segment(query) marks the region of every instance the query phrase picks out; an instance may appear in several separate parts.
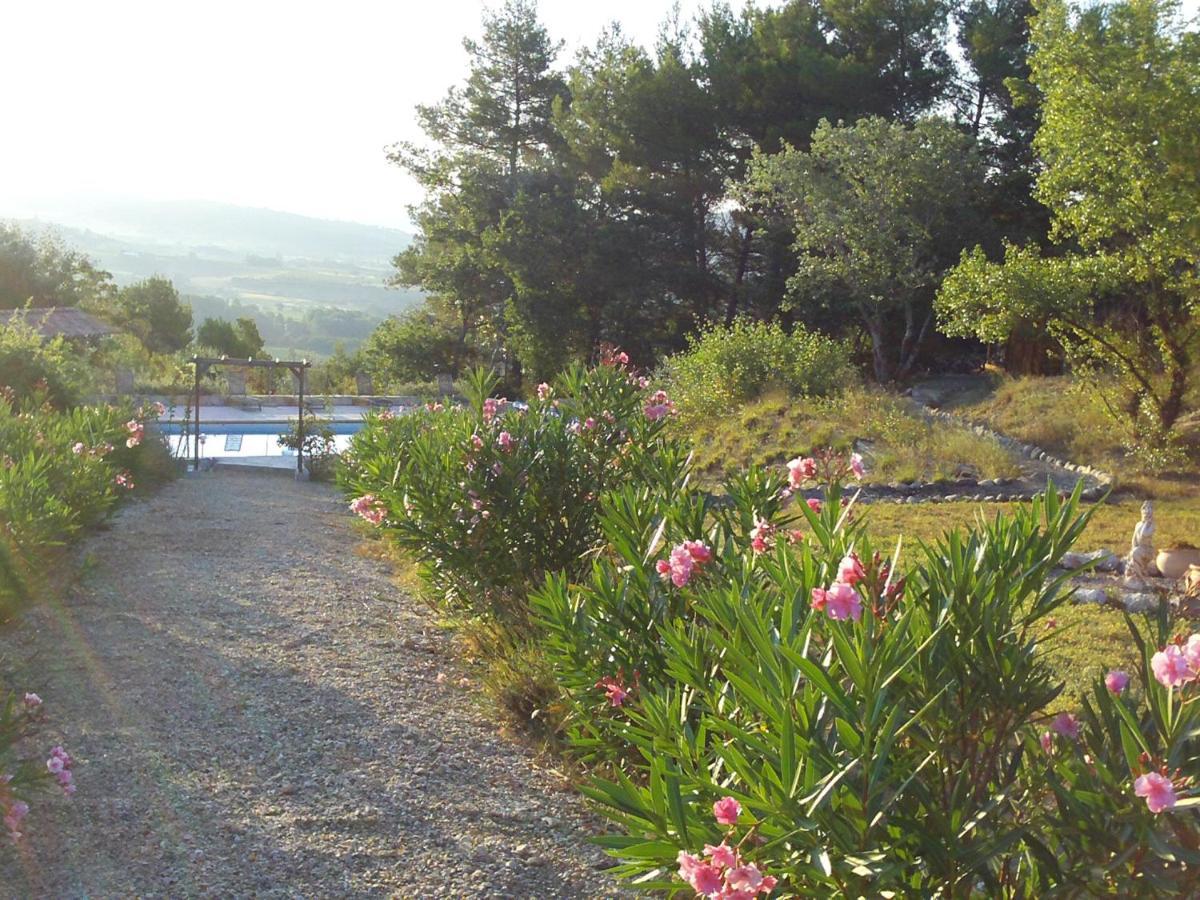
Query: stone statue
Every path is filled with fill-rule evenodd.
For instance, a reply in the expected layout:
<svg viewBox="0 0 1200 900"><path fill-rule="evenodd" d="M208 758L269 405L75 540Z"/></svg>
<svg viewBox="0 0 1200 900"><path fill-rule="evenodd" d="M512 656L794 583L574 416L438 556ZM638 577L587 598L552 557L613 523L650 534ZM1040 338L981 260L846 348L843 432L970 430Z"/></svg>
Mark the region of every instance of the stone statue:
<svg viewBox="0 0 1200 900"><path fill-rule="evenodd" d="M1153 538L1155 527L1153 516L1153 507L1151 501L1145 501L1142 506L1140 520L1134 530L1129 554L1125 562L1125 582L1136 583L1157 574L1155 562L1156 554Z"/></svg>

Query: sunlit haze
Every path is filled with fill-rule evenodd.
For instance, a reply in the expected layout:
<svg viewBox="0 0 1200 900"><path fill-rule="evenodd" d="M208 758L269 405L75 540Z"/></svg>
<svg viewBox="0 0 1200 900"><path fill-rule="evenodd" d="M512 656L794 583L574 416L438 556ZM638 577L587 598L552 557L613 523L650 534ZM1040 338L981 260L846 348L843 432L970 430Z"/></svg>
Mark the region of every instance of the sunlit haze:
<svg viewBox="0 0 1200 900"><path fill-rule="evenodd" d="M202 4L131 0L104 3L46 0L7 5L0 17L5 47L0 57L0 83L5 84L4 139L0 141L0 216L37 214L36 198L68 194L129 195L145 199L203 199L400 227L408 225L405 207L421 197L415 183L385 159L383 147L398 140L420 138L412 108L438 99L467 72L462 37L480 32L481 1L320 3L273 0L215 0ZM566 41L562 62L616 19L634 39L650 45L673 5L669 0L614 0L601 4L546 0L539 9L553 36ZM698 0L680 3L685 18L702 6Z"/></svg>

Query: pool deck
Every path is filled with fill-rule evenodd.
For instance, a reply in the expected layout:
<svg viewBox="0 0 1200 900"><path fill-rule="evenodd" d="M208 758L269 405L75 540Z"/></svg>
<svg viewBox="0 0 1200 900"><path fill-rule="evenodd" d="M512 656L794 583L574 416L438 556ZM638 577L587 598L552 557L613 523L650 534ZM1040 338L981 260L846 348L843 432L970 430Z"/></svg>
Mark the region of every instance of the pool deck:
<svg viewBox="0 0 1200 900"><path fill-rule="evenodd" d="M263 405L261 409L219 404L202 404L200 408L200 419L202 428L205 424L286 424L297 417L296 405ZM401 404L387 406L337 405L328 408L314 406L311 410L311 415L334 422L359 422L368 411L388 409L397 414L412 408ZM182 417L184 409L178 406L175 411L177 421Z"/></svg>

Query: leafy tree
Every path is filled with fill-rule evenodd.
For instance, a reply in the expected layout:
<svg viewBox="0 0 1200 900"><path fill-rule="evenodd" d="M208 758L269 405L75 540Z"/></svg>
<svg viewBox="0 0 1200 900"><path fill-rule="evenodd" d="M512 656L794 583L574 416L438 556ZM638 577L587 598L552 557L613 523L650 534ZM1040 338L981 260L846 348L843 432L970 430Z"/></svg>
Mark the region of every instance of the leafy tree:
<svg viewBox="0 0 1200 900"><path fill-rule="evenodd" d="M809 153L789 148L778 154L755 157L744 193L753 203L757 198L784 210L794 228L798 270L789 282L788 302L803 314L825 306L844 317L857 316L871 338L875 378L882 382L905 378L912 372L932 321L932 299L943 274L978 227L975 208L984 170L970 139L945 120L925 119L911 127L870 117L852 126L833 126L823 121L814 132Z"/></svg>
<svg viewBox="0 0 1200 900"><path fill-rule="evenodd" d="M433 308L427 306L390 317L380 323L364 344L360 353L364 365L381 384L430 380L440 373L448 373L457 378L463 371L472 355L471 349L463 345L455 325L438 314Z"/></svg>
<svg viewBox="0 0 1200 900"><path fill-rule="evenodd" d="M253 318L242 317L233 322L218 318L206 318L197 331L196 341L199 345L210 348L217 353L234 358L250 358L263 355L264 343Z"/></svg>
<svg viewBox="0 0 1200 900"><path fill-rule="evenodd" d="M98 268L84 255L67 247L51 233L36 235L24 231L15 225L0 222L0 309L14 309L30 304L35 307L66 306L104 302L111 297L114 290L110 274Z"/></svg>
<svg viewBox="0 0 1200 900"><path fill-rule="evenodd" d="M169 279L159 276L154 276L125 287L118 292L106 312L116 325L136 336L148 350L158 353L174 353L187 347L191 343L192 313L190 305L181 301L177 290Z"/></svg>
<svg viewBox="0 0 1200 900"><path fill-rule="evenodd" d="M1173 25L1178 6L1171 0L1133 0L1076 11L1060 0L1038 0L1031 77L1045 99L1035 146L1044 163L1035 194L1053 213L1051 238L1062 247L1059 256L1044 259L1035 247L1008 247L1004 263L990 263L980 249L965 255L939 294L940 317L945 331L998 341L1023 321L1043 325L1059 338L1077 361L1100 364L1120 374L1124 388L1120 412L1134 423L1137 441L1154 443L1164 438L1183 412L1200 338L1200 286L1196 279L1200 253L1200 35L1180 32Z"/></svg>

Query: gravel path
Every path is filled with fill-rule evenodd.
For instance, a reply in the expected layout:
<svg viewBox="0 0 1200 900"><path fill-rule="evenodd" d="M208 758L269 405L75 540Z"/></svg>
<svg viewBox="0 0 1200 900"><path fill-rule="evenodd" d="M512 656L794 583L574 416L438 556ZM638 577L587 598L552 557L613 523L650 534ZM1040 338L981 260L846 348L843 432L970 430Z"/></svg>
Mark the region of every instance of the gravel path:
<svg viewBox="0 0 1200 900"><path fill-rule="evenodd" d="M76 762L76 798L47 797L31 812L25 851L0 850L0 895L19 897L609 897L618 893L602 871L605 857L586 840L596 827L557 775L539 768L531 754L501 737L472 692L459 687L450 639L430 625L428 610L396 591L383 564L356 555L358 542L343 504L330 488L266 474L218 472L182 479L123 511L111 527L84 546L84 575L65 602L33 609L16 632L0 637L0 657L40 695Z"/></svg>

